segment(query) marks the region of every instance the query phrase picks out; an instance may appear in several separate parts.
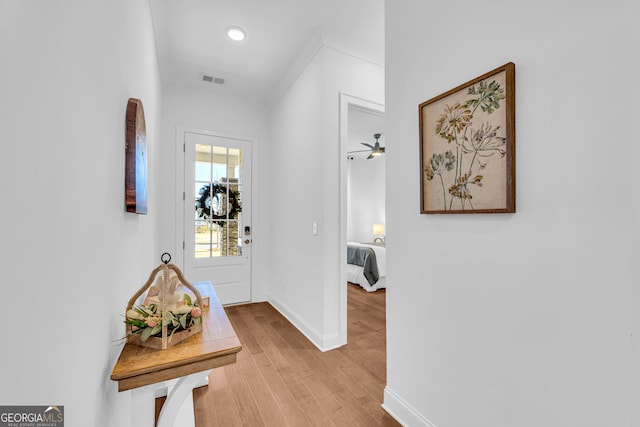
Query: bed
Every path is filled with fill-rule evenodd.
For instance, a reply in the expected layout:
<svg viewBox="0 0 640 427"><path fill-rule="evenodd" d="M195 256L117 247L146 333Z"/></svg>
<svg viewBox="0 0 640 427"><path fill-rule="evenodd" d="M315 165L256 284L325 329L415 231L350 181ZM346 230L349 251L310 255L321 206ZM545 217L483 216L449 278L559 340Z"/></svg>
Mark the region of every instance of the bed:
<svg viewBox="0 0 640 427"><path fill-rule="evenodd" d="M386 287L386 251L385 247L381 245L353 242L347 242L347 281L360 286L369 293Z"/></svg>

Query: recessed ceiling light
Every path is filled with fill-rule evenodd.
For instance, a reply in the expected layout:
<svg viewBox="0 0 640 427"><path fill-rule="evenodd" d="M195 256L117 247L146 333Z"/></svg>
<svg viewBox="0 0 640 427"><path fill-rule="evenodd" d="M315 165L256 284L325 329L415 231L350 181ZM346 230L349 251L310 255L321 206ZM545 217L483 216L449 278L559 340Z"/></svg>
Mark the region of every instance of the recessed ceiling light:
<svg viewBox="0 0 640 427"><path fill-rule="evenodd" d="M227 36L231 39L235 41L241 41L245 39L246 37L246 31L240 27L236 26L230 26L226 28Z"/></svg>

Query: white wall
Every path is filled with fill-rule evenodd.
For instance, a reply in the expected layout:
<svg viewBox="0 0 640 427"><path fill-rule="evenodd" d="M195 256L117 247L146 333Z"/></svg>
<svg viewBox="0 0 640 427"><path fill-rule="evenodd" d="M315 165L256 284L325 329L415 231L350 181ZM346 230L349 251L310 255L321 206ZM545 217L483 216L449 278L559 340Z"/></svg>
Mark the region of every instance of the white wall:
<svg viewBox="0 0 640 427"><path fill-rule="evenodd" d="M270 181L273 189L271 209L270 238L272 250L270 257L270 301L302 330L316 340L321 340L323 335L322 306L322 241L329 232L325 227L322 210L324 201L323 180L323 150L330 142L322 139L322 55L317 55L287 92L271 110L270 117L272 145L268 157L271 168ZM318 236L312 235L312 226L314 222L318 224Z"/></svg>
<svg viewBox="0 0 640 427"><path fill-rule="evenodd" d="M343 92L366 99L383 102L383 67L350 56L327 46L320 46L316 49L305 49L315 53L305 64L297 78L274 104L270 116L271 128L269 162L271 169L271 182L275 187L272 194L270 236L272 250L270 260L270 301L281 311L321 349L328 349L339 344L339 315L340 266L342 262L338 249L340 245L340 161L345 153L340 153L339 134L339 93ZM311 231L314 222L318 224L318 235L314 236Z"/></svg>
<svg viewBox="0 0 640 427"><path fill-rule="evenodd" d="M370 159L354 159L348 161L348 185L347 240L358 242L372 242L374 238L372 233L373 223L385 224L385 161L384 157Z"/></svg>
<svg viewBox="0 0 640 427"><path fill-rule="evenodd" d="M253 173L252 200L252 262L254 266L254 274L252 278L254 301L266 300L267 289L269 240L266 236L270 214L269 209L264 208L273 195L267 181L268 166L263 160L265 151L268 146L268 115L266 106L255 102L222 95L207 83L203 83L200 90L171 87L165 89L163 100L163 112L161 157L160 161L163 172L158 178L158 185L163 189L159 196L160 210L160 222L159 245L162 249L176 255L175 264L183 267L183 255L181 247L176 243L182 241L181 228L178 228L177 219L182 208L182 188L176 188L177 177L176 170L183 173L183 165L178 166L177 162L183 163L184 159L181 149L182 141L176 141L176 127L217 132L224 135L249 138L255 142L252 153Z"/></svg>
<svg viewBox="0 0 640 427"><path fill-rule="evenodd" d="M64 405L67 425L128 426L129 411L127 394L117 392L117 384L108 378L122 346L116 341L125 335L122 313L130 296L141 286L159 259L155 244L155 224L158 216L157 157L161 98L157 61L148 3L119 0L104 2L66 1L30 2L0 0L0 142L0 179L3 189L3 215L0 224L0 266L2 273L3 362L0 366L0 402L4 405ZM145 110L148 148L149 186L149 215L125 213L124 196L125 113L128 97L141 98Z"/></svg>
<svg viewBox="0 0 640 427"><path fill-rule="evenodd" d="M637 144L635 125L637 114L638 31L635 21L640 16L637 2L621 0L580 3L567 0L522 3L504 0L435 2L403 0L386 3L386 137L393 142L387 149L387 207L388 289L387 293L388 373L385 406L410 425L448 427L639 426L637 388L632 398L632 370L638 367L638 353L632 358L631 347L632 319L638 327L638 313L632 313L632 294L638 304L637 251L632 252L633 235L637 244L637 188L632 188L632 147ZM418 104L509 61L516 63L517 213L512 215L419 215ZM401 186L407 190L402 193L389 190Z"/></svg>
<svg viewBox="0 0 640 427"><path fill-rule="evenodd" d="M633 206L632 242L631 261L633 266L632 277L633 288L632 303L633 321L632 328L633 345L632 364L632 389L631 402L640 402L640 362L640 265L637 261L640 257L640 214L640 191L635 190L632 194ZM631 151L631 161L635 166L640 160L640 148L638 144L632 144ZM635 410L632 414L632 425L636 427L640 426L640 405L632 405ZM635 189L640 188L640 174L637 168L633 168L631 185ZM636 54L634 63L632 64L636 70L640 68L640 55ZM634 106L635 116L640 115L640 106ZM638 94L640 88L636 87L633 93Z"/></svg>

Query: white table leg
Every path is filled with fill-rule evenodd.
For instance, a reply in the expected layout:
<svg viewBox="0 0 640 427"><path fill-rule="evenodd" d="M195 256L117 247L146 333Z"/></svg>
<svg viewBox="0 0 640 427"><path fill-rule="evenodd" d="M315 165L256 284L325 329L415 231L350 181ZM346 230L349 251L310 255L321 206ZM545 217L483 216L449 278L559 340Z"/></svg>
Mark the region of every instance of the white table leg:
<svg viewBox="0 0 640 427"><path fill-rule="evenodd" d="M206 379L212 370L208 370L181 377L168 393L166 401L164 403L158 419L157 427L195 427L195 421L192 392L194 388L200 385L204 379Z"/></svg>

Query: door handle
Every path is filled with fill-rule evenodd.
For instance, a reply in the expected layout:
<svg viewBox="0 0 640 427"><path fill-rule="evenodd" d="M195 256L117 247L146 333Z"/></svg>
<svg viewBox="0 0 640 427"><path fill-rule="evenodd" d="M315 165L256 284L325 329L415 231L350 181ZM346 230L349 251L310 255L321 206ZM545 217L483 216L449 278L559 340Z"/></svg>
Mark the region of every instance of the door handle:
<svg viewBox="0 0 640 427"><path fill-rule="evenodd" d="M250 244L251 242L251 240L249 239L245 239L244 242L246 244Z"/></svg>

